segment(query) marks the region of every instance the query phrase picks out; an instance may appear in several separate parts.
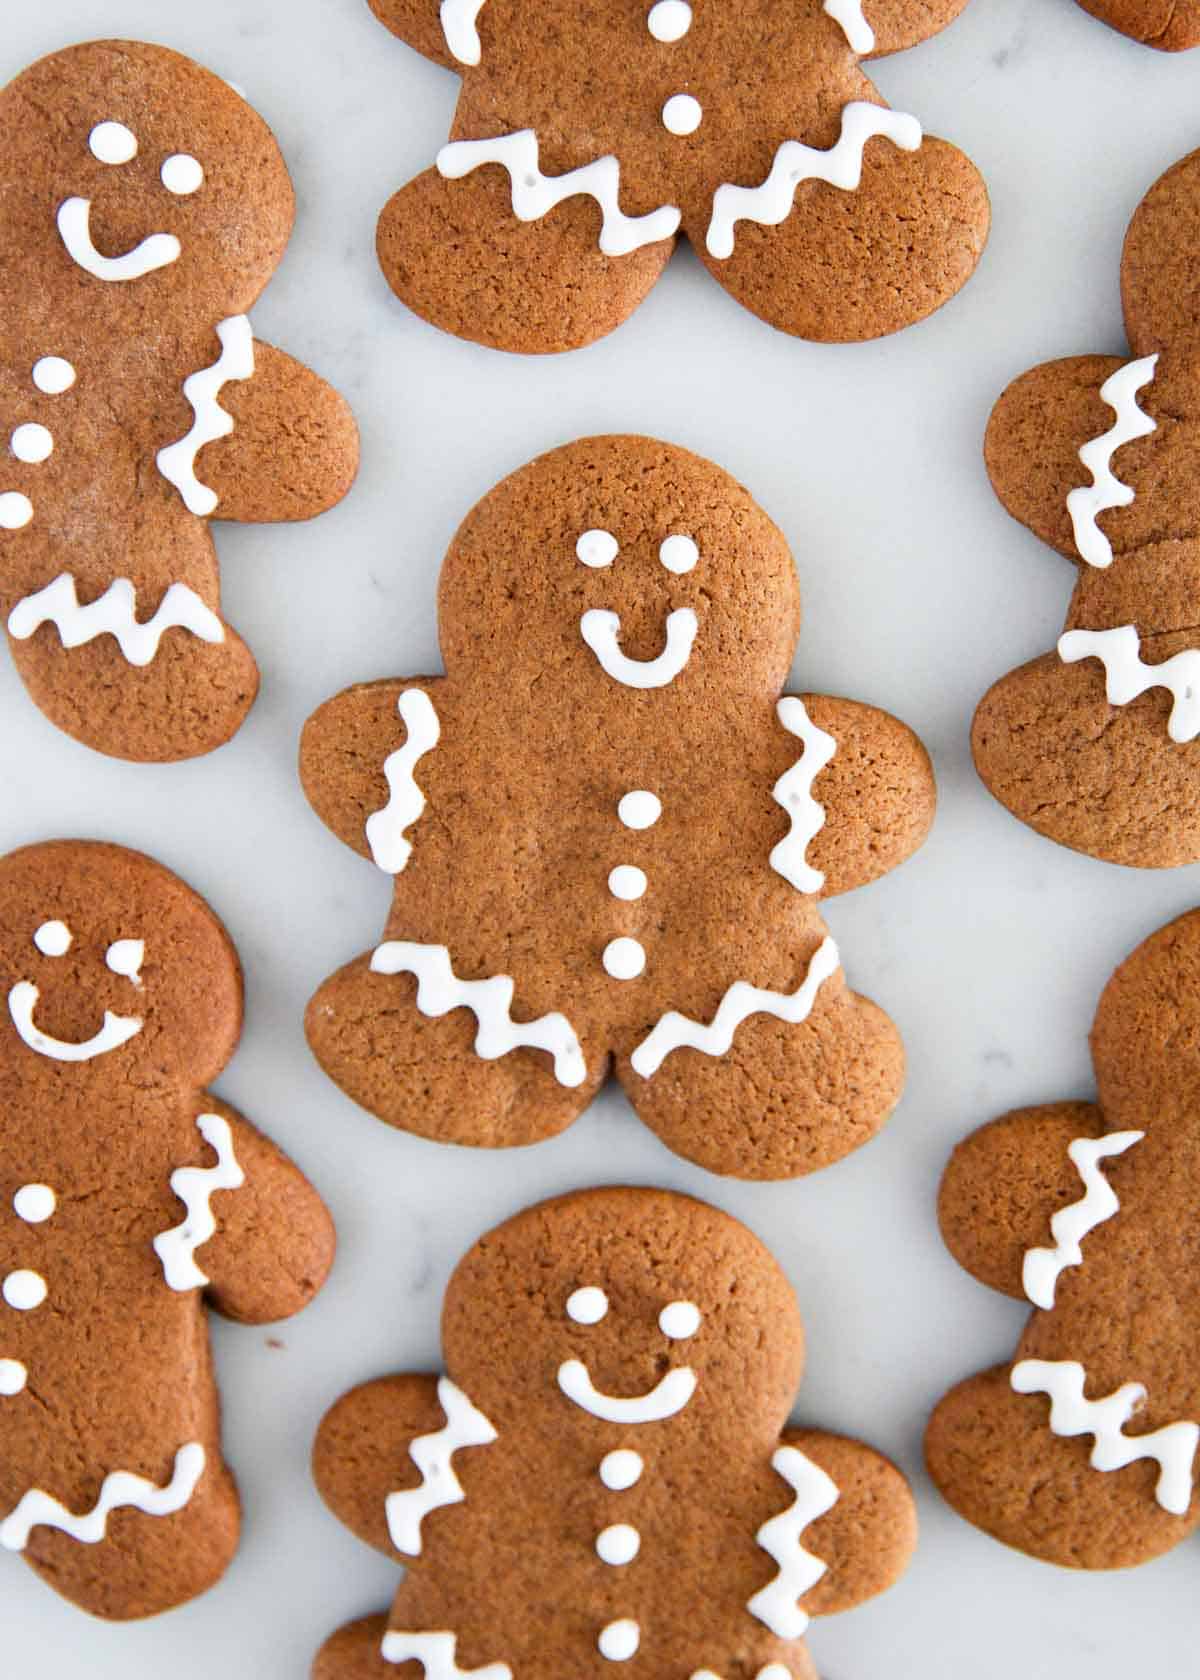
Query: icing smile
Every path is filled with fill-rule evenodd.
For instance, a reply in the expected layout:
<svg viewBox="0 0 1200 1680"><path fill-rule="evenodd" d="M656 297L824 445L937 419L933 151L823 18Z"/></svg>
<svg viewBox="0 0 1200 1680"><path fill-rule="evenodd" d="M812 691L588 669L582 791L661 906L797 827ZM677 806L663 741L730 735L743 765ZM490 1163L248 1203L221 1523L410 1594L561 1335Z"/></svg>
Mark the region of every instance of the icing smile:
<svg viewBox="0 0 1200 1680"><path fill-rule="evenodd" d="M666 687L682 672L688 662L698 629L698 620L692 608L682 608L671 612L666 619L666 644L662 653L649 662L629 659L619 648L621 622L619 614L595 608L584 613L580 623L581 634L607 675L623 685L638 689Z"/></svg>
<svg viewBox="0 0 1200 1680"><path fill-rule="evenodd" d="M111 258L100 255L93 242L90 231L91 200L80 197L70 197L60 206L57 216L58 229L65 249L76 264L97 279L108 282L120 282L135 279L170 265L180 257L182 247L175 236L163 233L152 233L123 255Z"/></svg>
<svg viewBox="0 0 1200 1680"><path fill-rule="evenodd" d="M33 1016L40 994L36 985L28 981L20 981L11 988L8 998L9 1011L14 1025L23 1042L36 1053L62 1062L84 1062L119 1048L139 1033L144 1025L141 1018L125 1017L106 1010L102 1027L88 1040L75 1043L59 1040L43 1032L35 1025Z"/></svg>
<svg viewBox="0 0 1200 1680"><path fill-rule="evenodd" d="M576 1358L561 1364L557 1374L559 1387L569 1400L595 1417L616 1424L628 1424L666 1420L680 1413L692 1399L697 1385L697 1375L690 1367L679 1367L669 1370L649 1392L631 1397L610 1396L596 1389L585 1364Z"/></svg>

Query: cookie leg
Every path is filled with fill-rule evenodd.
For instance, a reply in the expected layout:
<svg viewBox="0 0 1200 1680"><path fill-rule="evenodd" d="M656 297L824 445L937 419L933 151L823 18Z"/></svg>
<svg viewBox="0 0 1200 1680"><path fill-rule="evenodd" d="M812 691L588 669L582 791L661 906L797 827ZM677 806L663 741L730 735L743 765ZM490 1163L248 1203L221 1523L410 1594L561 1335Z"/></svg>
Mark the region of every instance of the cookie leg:
<svg viewBox="0 0 1200 1680"><path fill-rule="evenodd" d="M305 1019L309 1045L326 1074L351 1098L389 1124L419 1136L476 1147L510 1147L536 1142L561 1132L582 1113L605 1078L606 1058L591 1055L585 1082L573 1087L559 1083L550 1054L521 1048L487 1061L474 1050L479 1023L471 1010L459 1007L441 1018L423 1015L416 1007L417 981L408 973L390 975L371 972L366 953L328 979L310 1001Z"/></svg>
<svg viewBox="0 0 1200 1680"><path fill-rule="evenodd" d="M311 1669L311 1680L396 1680L397 1666L384 1660L381 1650L382 1641L387 1629L388 1618L385 1612L347 1623L330 1637L318 1652Z"/></svg>
<svg viewBox="0 0 1200 1680"><path fill-rule="evenodd" d="M945 141L927 138L916 152L903 152L882 138L866 144L861 185L851 192L813 181L800 186L792 213L775 228L744 220L736 224L733 255L720 261L706 250L707 226L687 228L698 256L721 285L742 304L771 325L798 337L823 342L861 341L887 335L929 315L956 293L974 271L986 241L990 214L984 181L966 156Z"/></svg>
<svg viewBox="0 0 1200 1680"><path fill-rule="evenodd" d="M647 295L668 262L675 240L660 241L620 257L606 257L599 248L600 212L592 200L575 196L539 220L523 224L513 215L510 180L502 167L490 164L458 180L445 180L433 168L424 172L395 195L382 212L376 240L380 264L393 291L419 316L445 331L493 348L526 353L565 351L594 342L620 325Z"/></svg>

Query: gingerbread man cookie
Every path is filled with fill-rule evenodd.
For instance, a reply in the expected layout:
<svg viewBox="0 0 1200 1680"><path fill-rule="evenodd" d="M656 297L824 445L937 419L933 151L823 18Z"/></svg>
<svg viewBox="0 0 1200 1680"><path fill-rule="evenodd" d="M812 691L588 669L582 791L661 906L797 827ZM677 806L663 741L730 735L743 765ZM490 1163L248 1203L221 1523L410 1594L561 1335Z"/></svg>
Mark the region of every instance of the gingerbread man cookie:
<svg viewBox="0 0 1200 1680"><path fill-rule="evenodd" d="M887 109L859 62L916 45L952 21L966 0L758 0L617 0L587 8L561 0L442 0L369 0L375 14L402 40L464 78L449 141L430 168L393 197L378 223L379 259L392 289L416 313L446 331L499 349L551 353L589 344L625 321L661 276L681 232L725 291L772 326L821 342L863 340L896 331L936 310L965 284L980 258L990 222L986 189L969 159L947 142L924 137L916 118Z"/></svg>
<svg viewBox="0 0 1200 1680"><path fill-rule="evenodd" d="M1058 1564L1098 1570L1138 1564L1174 1546L1200 1523L1194 1484L1200 1429L1200 1314L1196 1294L1195 1210L1200 1184L1196 1136L1198 1044L1200 1040L1200 912L1191 912L1151 936L1118 968L1102 994L1091 1036L1098 1102L1068 1102L1019 1111L983 1128L958 1147L943 1181L938 1212L950 1252L981 1282L1034 1305L1013 1361L966 1380L942 1399L929 1426L926 1449L931 1473L947 1500L972 1523L1011 1545Z"/></svg>
<svg viewBox="0 0 1200 1680"><path fill-rule="evenodd" d="M360 683L320 708L304 729L300 771L311 804L339 837L396 878L384 942L329 979L308 1006L308 1038L321 1065L350 1096L391 1124L433 1139L486 1146L527 1144L561 1132L584 1110L612 1067L639 1115L672 1150L716 1171L752 1178L794 1177L832 1162L872 1137L901 1094L904 1058L896 1029L876 1006L848 989L818 902L889 872L921 844L933 815L934 787L928 756L909 729L870 705L812 695L780 697L800 629L796 575L785 539L743 488L706 460L649 438L591 438L556 449L504 480L462 522L443 566L438 601L445 676Z"/></svg>
<svg viewBox="0 0 1200 1680"><path fill-rule="evenodd" d="M263 1323L296 1313L321 1287L333 1254L333 1230L323 1204L295 1166L248 1122L202 1087L228 1062L241 1028L241 978L236 953L213 913L177 876L140 855L109 844L65 841L27 847L0 860L0 954L6 1003L0 1047L0 1547L19 1553L63 1595L101 1617L122 1619L153 1615L202 1593L223 1574L237 1545L238 1493L222 1454L205 1307L243 1323Z"/></svg>
<svg viewBox="0 0 1200 1680"><path fill-rule="evenodd" d="M1077 0L1084 10L1137 42L1166 51L1180 51L1200 45L1200 0Z"/></svg>
<svg viewBox="0 0 1200 1680"><path fill-rule="evenodd" d="M270 521L308 519L342 498L357 471L357 432L345 403L327 384L283 352L256 341L247 314L281 260L293 222L293 194L282 158L266 124L227 83L173 51L133 42L103 41L73 47L37 62L0 92L5 260L0 278L0 404L5 409L7 460L0 483L0 607L16 665L33 699L56 725L100 752L134 760L175 760L210 751L234 734L256 695L258 672L247 646L221 616L217 559L208 520Z"/></svg>
<svg viewBox="0 0 1200 1680"><path fill-rule="evenodd" d="M659 1190L604 1189L565 1196L522 1213L481 1239L460 1263L447 1289L442 1322L446 1375L393 1375L359 1386L335 1405L322 1423L313 1455L317 1485L335 1514L363 1539L407 1566L390 1612L344 1626L317 1655L312 1680L386 1680L401 1664L434 1680L473 1674L491 1680L554 1680L565 1674L603 1680L617 1672L682 1680L816 1680L803 1638L810 1617L851 1608L891 1585L908 1562L915 1540L915 1514L908 1486L893 1464L855 1440L786 1424L803 1367L803 1331L793 1291L771 1256L743 1225L701 1202Z"/></svg>
<svg viewBox="0 0 1200 1680"><path fill-rule="evenodd" d="M1044 364L1014 381L995 407L986 438L987 465L997 493L1013 516L1079 568L1066 626L1057 647L1007 675L988 692L975 715L972 741L976 765L989 790L1020 819L1055 841L1110 861L1153 868L1200 860L1200 621L1200 309L1192 273L1200 241L1200 151L1171 168L1145 196L1128 230L1122 265L1122 295L1132 358L1091 355Z"/></svg>

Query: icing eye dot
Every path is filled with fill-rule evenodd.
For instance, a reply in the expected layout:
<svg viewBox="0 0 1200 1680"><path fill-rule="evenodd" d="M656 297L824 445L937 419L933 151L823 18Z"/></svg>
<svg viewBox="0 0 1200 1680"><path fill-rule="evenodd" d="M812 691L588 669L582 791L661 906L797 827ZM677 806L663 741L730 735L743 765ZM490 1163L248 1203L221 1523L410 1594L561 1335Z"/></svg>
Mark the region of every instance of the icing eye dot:
<svg viewBox="0 0 1200 1680"><path fill-rule="evenodd" d="M34 365L32 372L33 383L37 389L45 394L56 395L62 394L73 386L77 377L76 371L72 364L64 358L56 356L47 356L39 359Z"/></svg>
<svg viewBox="0 0 1200 1680"><path fill-rule="evenodd" d="M599 1475L603 1485L611 1491L624 1491L638 1483L644 1469L644 1461L639 1453L631 1449L615 1449L604 1455L599 1468Z"/></svg>
<svg viewBox="0 0 1200 1680"><path fill-rule="evenodd" d="M5 492L0 495L0 529L11 530L18 530L28 525L33 516L33 506L28 497L18 492Z"/></svg>
<svg viewBox="0 0 1200 1680"><path fill-rule="evenodd" d="M696 1304L686 1301L678 1301L668 1304L660 1313L658 1322L660 1330L669 1338L679 1340L688 1338L696 1334L702 1321L702 1315Z"/></svg>
<svg viewBox="0 0 1200 1680"><path fill-rule="evenodd" d="M26 423L17 427L11 436L10 445L13 455L25 464L39 464L49 457L54 447L53 436L45 426L37 423Z"/></svg>
<svg viewBox="0 0 1200 1680"><path fill-rule="evenodd" d="M15 1396L25 1388L27 1380L27 1369L20 1361L6 1358L0 1360L0 1396L7 1397Z"/></svg>
<svg viewBox="0 0 1200 1680"><path fill-rule="evenodd" d="M55 1192L49 1186L42 1184L26 1184L17 1191L13 1199L13 1208L18 1217L27 1223L40 1224L49 1219L55 1211L57 1203Z"/></svg>
<svg viewBox="0 0 1200 1680"><path fill-rule="evenodd" d="M685 0L658 0L651 9L647 19L647 27L653 38L664 43L672 43L681 39L687 34L692 22L692 8Z"/></svg>
<svg viewBox="0 0 1200 1680"><path fill-rule="evenodd" d="M145 946L143 940L123 939L115 942L108 947L105 959L108 969L138 983L144 958Z"/></svg>
<svg viewBox="0 0 1200 1680"><path fill-rule="evenodd" d="M168 191L177 196L187 196L197 192L204 182L204 170L199 161L189 154L173 154L164 161L161 171L161 181Z"/></svg>
<svg viewBox="0 0 1200 1680"><path fill-rule="evenodd" d="M89 137L89 147L96 160L109 165L122 165L132 160L137 155L138 145L136 137L128 127L115 121L105 121L93 128Z"/></svg>
<svg viewBox="0 0 1200 1680"><path fill-rule="evenodd" d="M685 136L694 133L702 121L703 112L699 101L689 94L677 94L670 97L665 103L662 109L662 122L669 132L678 136Z"/></svg>
<svg viewBox="0 0 1200 1680"><path fill-rule="evenodd" d="M625 827L635 830L642 830L652 827L659 819L662 813L662 805L657 796L647 790L634 790L624 795L618 803L618 818Z"/></svg>
<svg viewBox="0 0 1200 1680"><path fill-rule="evenodd" d="M66 924L59 920L51 920L42 924L33 935L33 941L38 950L45 956L58 957L66 953L72 942L72 936Z"/></svg>
<svg viewBox="0 0 1200 1680"><path fill-rule="evenodd" d="M607 531L596 529L584 532L579 538L576 544L576 556L583 564L594 569L604 568L612 565L619 551L619 545L615 537Z"/></svg>
<svg viewBox="0 0 1200 1680"><path fill-rule="evenodd" d="M659 553L660 562L669 571L675 574L683 574L692 570L697 563L699 556L698 546L691 537L681 534L675 534L666 538L660 546Z"/></svg>
<svg viewBox="0 0 1200 1680"><path fill-rule="evenodd" d="M573 1292L566 1304L567 1314L574 1322L585 1325L592 1325L601 1321L609 1312L609 1303L604 1291L594 1286L585 1286Z"/></svg>

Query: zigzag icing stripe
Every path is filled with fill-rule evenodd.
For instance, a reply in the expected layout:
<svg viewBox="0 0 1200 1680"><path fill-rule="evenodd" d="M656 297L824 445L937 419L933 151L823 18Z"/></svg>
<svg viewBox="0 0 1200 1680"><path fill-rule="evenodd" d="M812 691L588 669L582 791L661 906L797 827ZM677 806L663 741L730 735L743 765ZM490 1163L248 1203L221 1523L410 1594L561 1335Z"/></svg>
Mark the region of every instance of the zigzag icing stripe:
<svg viewBox="0 0 1200 1680"><path fill-rule="evenodd" d="M409 1556L419 1556L422 1550L421 1523L432 1510L462 1502L466 1496L452 1466L453 1454L462 1447L490 1444L498 1435L491 1423L450 1379L443 1377L438 1382L438 1399L447 1420L442 1430L416 1438L410 1445L409 1456L422 1474L422 1483L416 1488L390 1492L384 1502L390 1537L397 1550ZM433 1635L435 1639L449 1638L452 1668L453 1636ZM393 1657L388 1660L401 1661L407 1657Z"/></svg>
<svg viewBox="0 0 1200 1680"><path fill-rule="evenodd" d="M169 1186L186 1208L186 1217L180 1224L154 1237L153 1247L162 1265L166 1282L170 1288L179 1292L206 1286L210 1280L195 1262L195 1251L216 1233L216 1221L211 1208L211 1196L216 1190L240 1188L245 1183L245 1175L235 1156L229 1123L218 1114L206 1113L197 1117L196 1124L202 1136L217 1155L217 1164L207 1167L183 1166L172 1173Z"/></svg>
<svg viewBox="0 0 1200 1680"><path fill-rule="evenodd" d="M824 151L791 139L780 144L768 175L760 185L752 188L725 183L716 189L706 243L710 256L725 260L733 254L735 225L746 219L769 227L781 224L792 211L796 190L803 181L819 180L845 191L857 190L861 180L864 147L870 138L885 137L905 152L918 150L923 138L921 125L914 117L867 102L852 101L843 108L841 135L833 147Z"/></svg>
<svg viewBox="0 0 1200 1680"><path fill-rule="evenodd" d="M153 616L143 623L136 619L136 591L130 579L117 578L99 598L83 606L79 605L74 577L65 571L40 591L19 601L8 617L8 631L16 640L27 640L43 623L55 623L64 649L75 649L105 634L113 634L127 663L142 668L154 661L163 633L172 628L183 628L209 644L224 643L225 633L221 621L190 587L176 582L168 588Z"/></svg>
<svg viewBox="0 0 1200 1680"><path fill-rule="evenodd" d="M227 382L249 380L255 372L253 334L249 320L244 314L221 321L215 329L223 349L216 363L187 377L182 391L193 410L194 422L185 437L159 450L156 460L159 471L179 492L188 510L199 517L210 515L218 506L219 496L196 478L195 465L199 451L207 444L232 434L235 420L220 406L219 395Z"/></svg>
<svg viewBox="0 0 1200 1680"><path fill-rule="evenodd" d="M805 1527L833 1508L840 1496L837 1486L827 1474L795 1447L781 1446L772 1457L772 1466L795 1491L796 1497L790 1508L762 1524L755 1539L779 1566L776 1577L748 1601L747 1610L780 1639L798 1639L804 1634L810 1619L797 1602L825 1574L828 1565L805 1549L800 1540Z"/></svg>
<svg viewBox="0 0 1200 1680"><path fill-rule="evenodd" d="M826 822L825 808L812 797L814 778L830 763L838 750L835 739L812 723L802 701L796 697L786 697L777 704L777 715L783 727L802 742L803 752L797 763L778 780L773 789L773 798L788 812L791 822L791 832L774 847L769 858L770 866L801 893L815 893L824 885L825 875L807 862L806 848Z"/></svg>
<svg viewBox="0 0 1200 1680"><path fill-rule="evenodd" d="M1170 692L1173 703L1166 729L1171 740L1182 745L1200 735L1200 649L1183 649L1157 665L1144 664L1140 654L1140 637L1134 624L1101 631L1073 630L1065 632L1058 641L1058 654L1065 664L1095 657L1103 663L1106 680L1106 697L1111 705L1123 706L1157 687Z"/></svg>
<svg viewBox="0 0 1200 1680"><path fill-rule="evenodd" d="M603 220L599 239L600 251L609 256L624 256L643 246L672 237L680 227L681 211L673 206L662 206L647 214L630 218L619 207L620 167L617 157L609 155L558 176L544 176L539 165L539 143L535 130L527 129L489 139L448 142L437 154L436 167L445 179L460 179L486 163L499 163L510 176L513 214L522 222L537 221L565 199L580 195L591 196L601 208Z"/></svg>
<svg viewBox="0 0 1200 1680"><path fill-rule="evenodd" d="M852 50L860 56L865 56L874 51L876 40L874 32L864 15L862 0L824 0L823 10L840 25Z"/></svg>
<svg viewBox="0 0 1200 1680"><path fill-rule="evenodd" d="M1082 445L1078 456L1091 475L1093 484L1072 489L1065 502L1072 521L1075 544L1081 559L1096 568L1107 568L1113 561L1112 545L1096 523L1099 513L1133 504L1135 492L1116 477L1112 469L1112 457L1118 448L1136 439L1153 434L1158 424L1139 407L1136 394L1154 379L1158 354L1131 362L1115 372L1100 388L1100 397L1116 413L1116 421L1107 433Z"/></svg>
<svg viewBox="0 0 1200 1680"><path fill-rule="evenodd" d="M553 1057L555 1077L564 1086L575 1088L586 1080L586 1067L577 1035L564 1014L553 1012L530 1022L515 1023L510 1014L515 988L512 978L503 974L476 981L460 980L453 971L447 947L400 941L384 941L372 955L370 967L373 972L388 975L408 973L418 977L417 1008L425 1015L437 1018L463 1006L475 1015L478 1026L474 1047L477 1056L492 1061L519 1047L543 1050Z"/></svg>
<svg viewBox="0 0 1200 1680"><path fill-rule="evenodd" d="M421 1664L427 1680L511 1680L512 1672L508 1665L498 1662L471 1670L459 1669L456 1660L457 1635L448 1632L420 1633L390 1631L385 1634L381 1647L381 1653L385 1662L397 1664L413 1660Z"/></svg>
<svg viewBox="0 0 1200 1680"><path fill-rule="evenodd" d="M0 1527L0 1545L11 1552L24 1550L33 1527L46 1526L60 1529L80 1543L97 1544L106 1538L108 1514L120 1508L135 1508L150 1516L165 1516L181 1510L189 1503L207 1462L204 1448L198 1443L188 1443L176 1453L172 1477L163 1488L138 1475L118 1470L105 1477L97 1503L89 1511L77 1516L51 1496L38 1489L29 1490Z"/></svg>
<svg viewBox="0 0 1200 1680"><path fill-rule="evenodd" d="M1083 1393L1087 1378L1084 1366L1077 1362L1028 1359L1014 1365L1010 1379L1013 1390L1021 1394L1043 1393L1051 1398L1050 1429L1057 1436L1070 1437L1091 1434L1095 1443L1089 1460L1093 1468L1105 1472L1122 1468L1141 1460L1153 1460L1161 1466L1155 1496L1158 1504L1175 1515L1185 1515L1191 1502L1194 1458L1200 1438L1200 1424L1179 1420L1150 1433L1129 1438L1122 1431L1146 1399L1147 1390L1137 1382L1126 1383L1107 1397L1092 1402Z"/></svg>
<svg viewBox="0 0 1200 1680"><path fill-rule="evenodd" d="M389 800L385 807L369 816L365 826L366 837L376 866L391 874L399 874L406 866L413 848L404 833L424 812L426 800L415 780L415 768L420 759L437 745L440 738L440 724L429 696L418 689L408 689L398 697L398 711L407 731L405 743L388 756L383 765L383 772L389 788Z"/></svg>
<svg viewBox="0 0 1200 1680"><path fill-rule="evenodd" d="M767 1013L796 1026L808 1018L820 987L839 967L839 951L832 937L826 937L811 959L805 978L796 991L788 995L757 988L744 981L736 981L724 995L711 1024L705 1025L674 1011L664 1015L629 1058L635 1072L647 1079L655 1074L669 1054L681 1048L692 1048L711 1056L722 1056L730 1049L737 1029L751 1014Z"/></svg>
<svg viewBox="0 0 1200 1680"><path fill-rule="evenodd" d="M440 19L444 37L449 51L456 60L470 66L477 66L481 62L482 50L477 30L477 22L485 0L441 0Z"/></svg>
<svg viewBox="0 0 1200 1680"><path fill-rule="evenodd" d="M1119 1211L1119 1200L1099 1166L1100 1160L1122 1154L1145 1136L1142 1131L1125 1131L1098 1138L1081 1138L1071 1141L1067 1153L1078 1171L1085 1188L1084 1197L1054 1213L1050 1225L1055 1247L1035 1247L1026 1252L1023 1263L1023 1286L1027 1297L1036 1306L1048 1310L1054 1306L1057 1282L1063 1270L1083 1263L1082 1240Z"/></svg>

